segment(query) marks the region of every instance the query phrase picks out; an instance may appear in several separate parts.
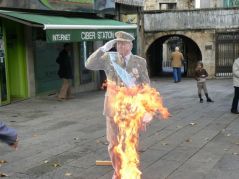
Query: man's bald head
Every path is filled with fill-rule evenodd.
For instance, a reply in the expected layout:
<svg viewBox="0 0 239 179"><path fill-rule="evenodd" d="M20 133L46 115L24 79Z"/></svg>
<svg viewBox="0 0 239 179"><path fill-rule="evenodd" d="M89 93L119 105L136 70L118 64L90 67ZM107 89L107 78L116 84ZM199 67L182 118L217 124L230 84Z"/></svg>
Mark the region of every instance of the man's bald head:
<svg viewBox="0 0 239 179"><path fill-rule="evenodd" d="M175 47L175 51L179 51L179 47Z"/></svg>

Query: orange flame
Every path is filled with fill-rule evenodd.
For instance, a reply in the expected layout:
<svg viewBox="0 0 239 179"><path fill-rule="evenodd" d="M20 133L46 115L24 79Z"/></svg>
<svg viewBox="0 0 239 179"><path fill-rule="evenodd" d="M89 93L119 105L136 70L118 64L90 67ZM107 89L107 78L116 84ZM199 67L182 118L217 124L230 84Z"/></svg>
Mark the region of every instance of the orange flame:
<svg viewBox="0 0 239 179"><path fill-rule="evenodd" d="M119 168L118 175L119 179L140 179L142 174L139 168L140 161L139 160L139 156L137 150L138 149L139 131L142 125L142 120L146 114L154 115L160 113L165 120L169 115L168 109L164 107L159 92L152 88L148 85L144 85L136 86L131 88L121 87L117 86L113 83L108 82L108 90L116 91L114 98L114 104L112 104L115 111L114 120L118 127L118 137L117 135L118 144L113 151L115 155L117 155L120 160L116 162L120 166Z"/></svg>

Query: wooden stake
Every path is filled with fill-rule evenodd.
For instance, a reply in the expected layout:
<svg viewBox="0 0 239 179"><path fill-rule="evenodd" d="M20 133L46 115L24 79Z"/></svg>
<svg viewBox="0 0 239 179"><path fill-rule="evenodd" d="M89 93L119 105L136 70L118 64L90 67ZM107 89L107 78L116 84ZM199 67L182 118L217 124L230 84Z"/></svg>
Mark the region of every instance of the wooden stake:
<svg viewBox="0 0 239 179"><path fill-rule="evenodd" d="M112 162L110 161L106 161L96 160L96 166L112 166Z"/></svg>

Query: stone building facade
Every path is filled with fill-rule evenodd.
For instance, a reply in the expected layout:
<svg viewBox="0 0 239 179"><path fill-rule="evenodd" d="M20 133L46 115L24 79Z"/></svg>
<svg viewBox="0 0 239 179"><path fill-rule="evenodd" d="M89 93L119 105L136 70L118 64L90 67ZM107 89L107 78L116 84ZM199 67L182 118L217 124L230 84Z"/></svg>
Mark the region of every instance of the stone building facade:
<svg viewBox="0 0 239 179"><path fill-rule="evenodd" d="M196 8L196 0L146 0L145 3L144 10L148 11L149 10L167 10L174 9L181 10L192 9ZM200 8L217 8L230 7L234 7L238 5L239 3L239 1L235 0L199 0Z"/></svg>
<svg viewBox="0 0 239 179"><path fill-rule="evenodd" d="M186 9L191 9L195 8L195 0L146 0L145 3L144 10L148 11L149 10L170 10L175 9L179 10Z"/></svg>
<svg viewBox="0 0 239 179"><path fill-rule="evenodd" d="M239 52L239 26L237 22L239 21L239 8L235 8L225 7L226 0L211 0L213 1L203 0L200 1L202 8L198 9L195 8L195 1L177 0L176 9L160 9L160 2L164 2L173 3L173 0L152 0L146 2L142 19L145 27L140 29L143 31L140 54L148 60L150 76L156 76L161 75L170 64L164 62L169 62L170 60L169 54L174 50L175 46L180 46L181 50L184 54L186 63L185 70L186 68L185 75L191 77L195 68L197 61L202 60L208 72L210 77L232 77L232 65L234 61L238 56ZM156 8L158 4L158 11Z"/></svg>

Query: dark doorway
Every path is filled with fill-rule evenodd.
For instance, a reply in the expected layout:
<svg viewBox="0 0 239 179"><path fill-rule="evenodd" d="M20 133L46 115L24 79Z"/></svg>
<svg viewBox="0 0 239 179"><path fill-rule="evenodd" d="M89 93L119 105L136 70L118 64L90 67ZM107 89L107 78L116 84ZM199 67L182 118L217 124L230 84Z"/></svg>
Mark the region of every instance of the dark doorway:
<svg viewBox="0 0 239 179"><path fill-rule="evenodd" d="M149 68L149 72L151 77L162 76L167 76L171 75L172 72L171 63L170 57L176 46L178 46L180 49L184 56L184 60L185 62L182 68L182 75L184 76L191 77L193 76L197 61L203 60L202 59L202 55L200 50L198 46L194 41L187 37L180 35L167 35L169 36L164 36L156 40L155 41L149 48L146 55L147 55L147 59Z"/></svg>

